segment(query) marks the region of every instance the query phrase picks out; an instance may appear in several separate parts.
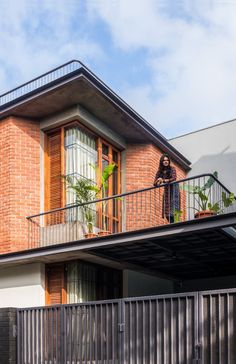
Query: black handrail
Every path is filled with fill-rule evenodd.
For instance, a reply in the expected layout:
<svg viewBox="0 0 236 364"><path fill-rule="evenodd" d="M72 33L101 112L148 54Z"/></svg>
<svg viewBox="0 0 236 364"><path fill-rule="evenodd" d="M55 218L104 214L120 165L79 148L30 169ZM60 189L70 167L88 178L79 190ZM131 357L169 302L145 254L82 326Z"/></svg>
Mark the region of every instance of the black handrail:
<svg viewBox="0 0 236 364"><path fill-rule="evenodd" d="M0 99L8 94L9 94L19 89L44 77L66 66L73 63L79 63L80 65L80 66L84 67L84 66L80 61L76 60L72 60L68 62L55 68L31 80L24 83L19 86L16 87L11 90L4 93L0 95Z"/></svg>
<svg viewBox="0 0 236 364"><path fill-rule="evenodd" d="M156 189L161 188L166 185L173 185L181 183L195 179L197 179L205 177L210 177L214 179L226 192L230 193L230 190L212 174L200 174L200 175L189 177L179 180L168 183L164 183L160 185L156 186L153 186L142 189L132 191L107 197L86 202L80 204L76 204L44 212L30 216L25 217L29 220L37 217L44 216L53 213L66 210L69 209L92 204L101 202L114 199L121 199L126 196Z"/></svg>

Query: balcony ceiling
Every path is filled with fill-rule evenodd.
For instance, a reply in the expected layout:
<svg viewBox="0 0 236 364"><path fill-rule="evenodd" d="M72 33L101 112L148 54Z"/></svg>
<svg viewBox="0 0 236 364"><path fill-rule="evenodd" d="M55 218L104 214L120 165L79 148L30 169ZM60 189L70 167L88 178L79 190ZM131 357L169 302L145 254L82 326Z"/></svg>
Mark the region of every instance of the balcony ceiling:
<svg viewBox="0 0 236 364"><path fill-rule="evenodd" d="M30 251L4 255L0 256L0 262L2 266L36 261L45 263L59 261L64 261L74 259L82 259L123 269L133 269L141 272L145 272L175 280L183 280L224 276L235 274L236 256L236 239L224 231L223 228L228 227L236 227L236 213L195 220L183 223L162 226L154 228L139 231L116 234L100 238L84 240L78 242L36 249Z"/></svg>

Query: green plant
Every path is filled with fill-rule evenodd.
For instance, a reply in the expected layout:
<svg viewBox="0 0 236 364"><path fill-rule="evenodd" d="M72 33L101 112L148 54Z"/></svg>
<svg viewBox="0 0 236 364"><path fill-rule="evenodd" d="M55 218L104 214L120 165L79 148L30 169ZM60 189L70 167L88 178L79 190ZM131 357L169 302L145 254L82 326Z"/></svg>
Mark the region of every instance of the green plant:
<svg viewBox="0 0 236 364"><path fill-rule="evenodd" d="M76 204L79 204L87 225L88 232L91 233L93 232L93 228L95 221L95 216L94 212L91 207L91 204L84 204L93 201L98 198L106 197L106 193L108 189L108 181L110 177L114 172L116 165L114 164L108 164L104 169L102 173L100 171L96 166L90 165L92 168L96 169L97 177L100 182L99 184L94 184L93 181L89 180L85 178L79 178L68 176L63 176L66 182L67 189L74 191L76 199ZM106 230L106 207L109 200L101 201L102 205L103 226Z"/></svg>
<svg viewBox="0 0 236 364"><path fill-rule="evenodd" d="M84 178L79 178L68 176L63 176L66 182L67 188L68 189L72 190L75 194L75 200L76 204L81 205L79 210L81 210L87 225L88 233L92 233L93 232L93 228L95 221L95 216L90 204L85 204L87 203L94 200L95 196L92 181L89 180Z"/></svg>
<svg viewBox="0 0 236 364"><path fill-rule="evenodd" d="M216 181L215 177L216 178L218 178L218 173L215 171L213 174L214 177L210 176L206 183L202 186L199 186L183 185L183 190L193 195L197 207L191 207L195 210L199 212L200 211L204 211L209 210L215 213L216 214L223 212L224 208L228 207L234 202L235 198L234 193L231 192L228 196L226 194L223 190L221 194L221 199L216 202L213 205L209 200L211 192L211 188ZM224 207L222 209L222 203Z"/></svg>
<svg viewBox="0 0 236 364"><path fill-rule="evenodd" d="M181 210L174 209L174 223L180 222L181 220L181 216L182 218L183 211Z"/></svg>
<svg viewBox="0 0 236 364"><path fill-rule="evenodd" d="M95 193L97 198L103 198L107 197L108 183L109 179L114 172L116 168L117 168L115 164L111 163L113 164L108 164L103 170L102 172L97 168L94 166L92 166L96 171L100 183L97 185L92 186L92 189ZM106 211L109 200L103 200L105 201L101 201L102 209L103 230L107 230L106 221Z"/></svg>

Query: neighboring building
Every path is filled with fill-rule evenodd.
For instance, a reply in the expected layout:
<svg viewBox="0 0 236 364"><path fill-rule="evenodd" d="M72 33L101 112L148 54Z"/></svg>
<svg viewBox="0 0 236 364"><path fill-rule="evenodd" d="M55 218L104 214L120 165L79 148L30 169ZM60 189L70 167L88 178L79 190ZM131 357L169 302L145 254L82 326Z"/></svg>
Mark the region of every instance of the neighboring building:
<svg viewBox="0 0 236 364"><path fill-rule="evenodd" d="M230 191L235 189L230 176L235 146L233 136L234 122L224 124L208 129L169 142L80 62L72 61L0 96L0 191L1 195L0 256L0 307L17 307L17 364L105 363L149 363L172 364L213 363L236 363L235 339L236 335L236 205L233 199L229 205ZM101 180L92 165L97 165L100 174L109 163L115 164L116 168L101 199L81 206L75 203L75 195L66 189L63 176L83 178L99 184ZM177 171L177 182L164 186L152 187L161 153L168 153ZM175 217L174 223L169 224L162 214L164 203L172 204L169 192L177 191L181 208L174 211ZM8 314L13 323L15 310L0 309L0 321L6 325ZM85 239L89 221L98 236ZM219 172L219 180L208 177L215 169ZM222 139L223 133L229 133L228 141ZM5 347L4 338L0 338L0 348ZM15 325L7 334L11 339ZM9 341L15 351L15 340ZM219 136L219 144L215 143L215 135ZM204 175L194 178L195 173ZM209 140L213 146L208 149ZM108 229L110 234L102 235Z"/></svg>
<svg viewBox="0 0 236 364"><path fill-rule="evenodd" d="M236 162L236 141L235 137L236 133L236 120L232 120L230 121L221 123L177 137L170 139L169 142L191 161L191 169L188 174L190 176L195 176L204 173L212 173L217 170L219 179L231 190L236 194L236 168L234 167Z"/></svg>

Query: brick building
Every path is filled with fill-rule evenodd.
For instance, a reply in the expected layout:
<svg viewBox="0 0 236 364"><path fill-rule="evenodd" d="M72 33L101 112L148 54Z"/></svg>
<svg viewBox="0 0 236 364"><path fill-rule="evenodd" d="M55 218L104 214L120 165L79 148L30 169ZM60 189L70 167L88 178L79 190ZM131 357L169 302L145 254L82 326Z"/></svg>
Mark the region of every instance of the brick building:
<svg viewBox="0 0 236 364"><path fill-rule="evenodd" d="M1 195L0 254L0 307L30 307L61 304L78 304L82 302L158 294L178 294L183 295L185 291L235 287L235 241L235 203L226 206L220 199L224 195L230 197L230 191L213 176L206 174L188 177L190 162L159 133L80 62L72 61L28 83L0 96L0 191ZM111 163L116 165L115 171L109 179L106 191L99 200L83 206L76 204L75 195L65 187L65 176L71 176L74 180L82 178L97 183L104 168ZM165 186L153 187L153 181L162 153L168 153L177 172L177 182ZM178 186L181 212L177 210L174 222L170 224L162 214L164 191ZM196 220L195 211L200 209L201 196L190 192L196 187L207 189L209 206L221 204L217 212ZM87 227L83 210L93 215L93 229L97 236L86 239ZM179 336L176 322L180 319L174 318L168 325L168 330L176 325L176 331ZM195 352L198 337L193 336L191 350ZM109 230L110 234L104 236L100 234L104 230ZM171 317L173 308L171 303L168 309ZM194 317L198 304L193 303ZM188 360L193 359L193 355L188 354ZM183 306L178 302L176 310ZM184 332L188 338L188 329ZM99 167L95 171L93 165Z"/></svg>
<svg viewBox="0 0 236 364"><path fill-rule="evenodd" d="M59 217L60 221L52 221L58 218L59 213L53 213L46 224L46 217L36 217L30 221L26 217L66 207L72 202L73 198L66 190L62 174L90 178L93 173L90 164L96 164L100 170L107 164L114 162L117 166L116 172L111 176L107 192L109 196L152 187L161 154L165 152L169 154L176 168L178 180L184 178L189 167L189 162L176 150L154 129L85 67L76 61L61 67L63 77L58 77L58 69L49 73L49 81L45 81L47 74L29 83L29 90L24 91L20 88L1 97L1 141L1 157L0 161L1 175L0 187L2 199L1 208L0 252L3 255L15 252L25 252L33 248L39 249L66 242L65 233L61 233L61 227L70 229L73 233L79 229L77 224L68 221L67 217ZM57 259L52 263L46 263L38 259L29 261L21 267L17 264L4 269L0 274L0 295L3 306L12 306L15 289L15 285L7 287L4 281L18 276L17 291L23 297L17 300L18 306L68 302L70 295L69 271L76 270L77 274L97 274L101 282L114 272L110 285L114 284L113 280L117 280L119 295L123 296L124 284L124 269L115 269L111 263L105 266L99 263L93 266L93 261L87 264L85 259L73 259L69 258ZM109 228L113 233L127 230L135 230L152 225L159 225L168 223L161 216L161 198L152 197L152 206L145 199L144 191L142 201L135 197L126 202L126 216L117 215L109 209ZM95 285L93 296L89 297L85 294L86 298L114 298L114 293L103 292L97 285L105 283L91 283ZM146 214L137 219L137 215L133 215L134 201L138 210L146 210ZM122 202L116 201L117 208L121 209ZM42 219L45 226L38 229ZM48 238L49 234L54 235L49 242ZM37 87L40 79L43 86ZM154 214L154 205L159 207ZM78 240L77 236L68 240Z"/></svg>

